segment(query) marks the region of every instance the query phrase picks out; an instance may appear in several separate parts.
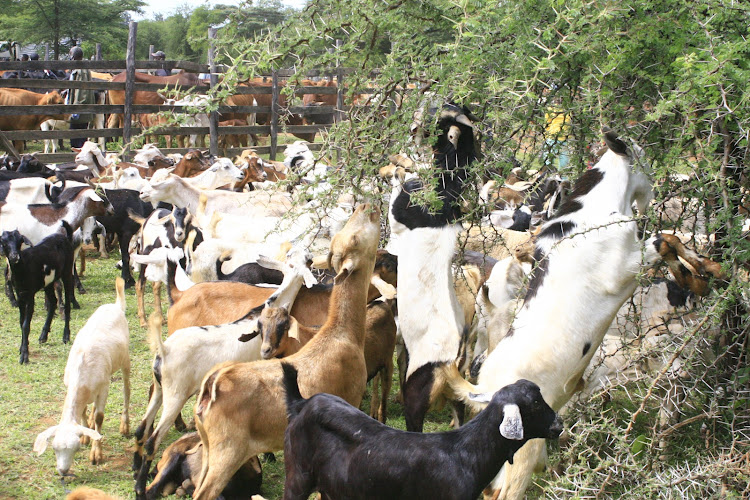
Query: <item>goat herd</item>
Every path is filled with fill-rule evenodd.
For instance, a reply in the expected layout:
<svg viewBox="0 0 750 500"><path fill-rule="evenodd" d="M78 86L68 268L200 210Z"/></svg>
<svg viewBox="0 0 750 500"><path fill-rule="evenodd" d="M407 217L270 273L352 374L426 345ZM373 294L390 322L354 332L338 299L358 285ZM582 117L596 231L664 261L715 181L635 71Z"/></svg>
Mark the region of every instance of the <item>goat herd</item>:
<svg viewBox="0 0 750 500"><path fill-rule="evenodd" d="M720 265L686 248L675 234L639 235L632 204L642 215L651 201L651 184L642 151L605 130L606 153L567 192L559 181L550 189L543 178L524 180L545 217L533 234L519 224L518 204L502 194L509 187L485 189L485 202L508 209L513 229L496 229L514 243L510 253L489 255L468 251L456 258L462 194L471 182L468 168L475 159L474 118L467 109L446 103L440 111L432 151L440 207L429 210L411 196L424 188L416 163L399 154L380 172L390 184L388 251L379 249L382 217L372 188L371 202L354 206L354 196L342 195L332 210L301 196L332 192L327 178L332 168L316 160L304 142L288 146L284 163L267 162L248 150L235 160L205 158L200 151L169 159L152 146L142 148L131 164L103 154L95 144L87 142L76 157L77 168L49 167L30 157L0 173L0 243L8 264L6 292L21 312L20 363L29 363L29 333L35 293L44 288L47 317L39 342L46 341L58 300L54 283L61 281L65 324L63 343L70 340L69 320L77 279L75 261L82 244L116 236L122 254L122 277L116 280L116 303L100 306L74 338L64 374L67 391L59 423L38 434L32 449L41 455L51 442L60 476L69 475L75 452L91 440L90 461L102 461L102 424L111 375L122 370L125 404L119 432L129 434L129 332L125 314L125 288L135 284L141 326L147 327L153 355L153 381L146 413L135 431L135 497L152 498L176 492L198 499L245 498L260 493L261 469L257 455L284 450L286 499L306 499L316 490L325 498L476 499L482 492L492 498L522 499L536 465L545 458L545 442L562 434L559 411L586 383L588 367L622 305L635 292L639 271L665 261L679 286L707 295L711 278L726 279ZM467 405L476 416L455 431L421 434L426 412L439 401L450 401L460 425ZM396 351L408 432L384 426ZM194 394L196 433L186 434L166 448L152 473L160 443L173 424L184 430L180 411ZM382 383L382 394L374 384L370 416L358 410L369 379ZM162 338L161 284L165 282L171 305L167 312L168 338ZM143 310L146 280L153 281L156 311L148 318ZM275 187L287 176L313 185L301 190ZM79 487L68 498L110 498L103 493ZM508 179L512 193L522 192Z"/></svg>

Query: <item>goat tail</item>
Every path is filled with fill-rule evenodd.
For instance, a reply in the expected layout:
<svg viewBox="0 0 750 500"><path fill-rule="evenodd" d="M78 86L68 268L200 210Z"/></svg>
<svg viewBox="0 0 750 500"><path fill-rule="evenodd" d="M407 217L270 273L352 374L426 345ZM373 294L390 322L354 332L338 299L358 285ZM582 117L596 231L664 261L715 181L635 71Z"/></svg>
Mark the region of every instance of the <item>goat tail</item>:
<svg viewBox="0 0 750 500"><path fill-rule="evenodd" d="M436 378L442 378L446 384L445 391L447 392L446 396L458 400L462 402L476 411L481 411L485 406L485 404L478 403L471 399L470 395L481 392L478 387L464 379L461 375L455 363L450 362L442 364L436 368Z"/></svg>
<svg viewBox="0 0 750 500"><path fill-rule="evenodd" d="M160 355L164 360L165 352L162 337L162 319L161 315L158 311L154 311L149 318L148 324L149 328L148 337L149 345L152 353Z"/></svg>
<svg viewBox="0 0 750 500"><path fill-rule="evenodd" d="M287 410L287 416L290 420L298 414L307 400L303 398L300 392L298 384L298 370L292 365L282 361L281 366L283 373L283 384L285 391L285 395Z"/></svg>
<svg viewBox="0 0 750 500"><path fill-rule="evenodd" d="M115 304L120 307L120 308L124 313L126 310L126 305L125 290L124 292L125 285L124 281L121 277L117 277L115 282L116 296L116 300Z"/></svg>

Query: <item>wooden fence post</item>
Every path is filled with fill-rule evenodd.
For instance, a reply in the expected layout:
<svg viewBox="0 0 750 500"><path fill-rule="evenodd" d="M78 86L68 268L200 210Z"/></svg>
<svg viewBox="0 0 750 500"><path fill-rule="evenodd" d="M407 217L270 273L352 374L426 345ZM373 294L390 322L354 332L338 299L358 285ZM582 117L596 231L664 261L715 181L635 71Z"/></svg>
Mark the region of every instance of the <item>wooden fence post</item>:
<svg viewBox="0 0 750 500"><path fill-rule="evenodd" d="M154 45L149 45L148 54L148 60L152 60L154 59L153 55L154 51Z"/></svg>
<svg viewBox="0 0 750 500"><path fill-rule="evenodd" d="M103 60L102 53L102 44L100 43L96 43L95 50L95 60Z"/></svg>
<svg viewBox="0 0 750 500"><path fill-rule="evenodd" d="M44 59L45 61L49 60L49 44L47 43L44 44L45 48L45 54Z"/></svg>
<svg viewBox="0 0 750 500"><path fill-rule="evenodd" d="M126 56L126 74L125 97L123 119L123 159L129 162L130 154L132 108L134 95L135 73L135 56L137 29L137 22L131 21L129 24L129 32Z"/></svg>
<svg viewBox="0 0 750 500"><path fill-rule="evenodd" d="M272 73L272 91L271 112L270 135L270 158L273 162L276 158L278 140L279 110L279 100L280 95L278 81L278 73L275 69Z"/></svg>
<svg viewBox="0 0 750 500"><path fill-rule="evenodd" d="M210 87L213 88L218 84L218 76L216 72L215 55L215 41L218 29L212 27L208 29L209 46L208 51L208 62L210 74ZM212 111L209 115L209 131L210 135L209 139L209 152L213 155L218 155L218 115L217 111Z"/></svg>

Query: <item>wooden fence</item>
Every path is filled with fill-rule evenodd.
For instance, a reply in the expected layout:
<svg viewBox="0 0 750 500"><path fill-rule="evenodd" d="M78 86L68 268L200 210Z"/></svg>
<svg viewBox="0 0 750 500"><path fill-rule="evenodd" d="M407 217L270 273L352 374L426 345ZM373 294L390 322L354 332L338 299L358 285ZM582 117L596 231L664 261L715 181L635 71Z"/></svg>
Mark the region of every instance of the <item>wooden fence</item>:
<svg viewBox="0 0 750 500"><path fill-rule="evenodd" d="M19 87L41 91L53 89L125 90L125 105L96 104L85 105L0 106L0 115L67 114L123 114L123 128L52 131L0 131L0 146L12 153L12 146L7 142L15 140L68 139L75 138L123 138L125 158L129 157L132 138L143 132L140 128L131 126L132 115L164 112L187 113L186 107L165 105L139 105L132 103L135 91L158 91L173 89L188 90L192 93L204 93L219 84L219 76L226 69L214 63L213 43L209 49L209 64L175 60L169 61L135 60L135 50L137 23L131 21L126 60L113 61L97 60L85 61L18 61L0 62L0 72L18 70L63 70L84 69L113 72L128 71L127 82L121 82L20 79L0 79L0 88ZM337 78L337 87L306 86L296 88L296 94L337 94L337 106L294 106L282 109L279 103L281 79L293 76L293 71L277 71L270 74L271 86L239 86L234 89L237 94L272 94L272 106L220 106L217 111L209 114L210 127L160 127L153 135L178 135L205 134L209 136L209 149L212 154L219 154L219 135L261 134L270 136L270 146L254 147L260 154L268 154L274 160L278 151L278 139L281 132L305 134L324 132L330 125L299 125L282 127L282 113L305 116L328 114L339 120L348 109L343 106L343 70L339 68L326 73ZM186 88L173 85L139 83L134 81L135 70L154 70L160 68L210 74L209 84ZM226 127L218 127L218 113L270 113L270 124ZM49 162L72 161L74 153L37 154L42 161ZM228 155L237 153L242 148L230 148L221 152ZM163 149L164 153L179 152L184 153L187 149ZM215 39L216 32L213 28L209 30L209 40ZM311 149L319 149L319 145L311 145Z"/></svg>

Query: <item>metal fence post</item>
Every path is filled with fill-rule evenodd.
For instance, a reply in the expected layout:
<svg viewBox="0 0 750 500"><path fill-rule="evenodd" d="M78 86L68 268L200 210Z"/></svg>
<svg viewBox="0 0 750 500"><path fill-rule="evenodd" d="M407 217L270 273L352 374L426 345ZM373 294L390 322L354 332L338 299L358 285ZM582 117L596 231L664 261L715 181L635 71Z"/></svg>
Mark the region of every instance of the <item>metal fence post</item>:
<svg viewBox="0 0 750 500"><path fill-rule="evenodd" d="M208 29L209 46L208 51L208 62L210 74L210 87L213 88L218 84L218 76L216 72L215 55L215 41L218 29L212 27ZM209 134L210 132L209 151L211 155L218 155L218 111L212 111L209 116Z"/></svg>
<svg viewBox="0 0 750 500"><path fill-rule="evenodd" d="M137 22L131 21L129 24L129 32L126 56L126 74L125 97L123 119L123 157L127 162L130 158L132 108L134 95L135 75L135 58L137 27Z"/></svg>

